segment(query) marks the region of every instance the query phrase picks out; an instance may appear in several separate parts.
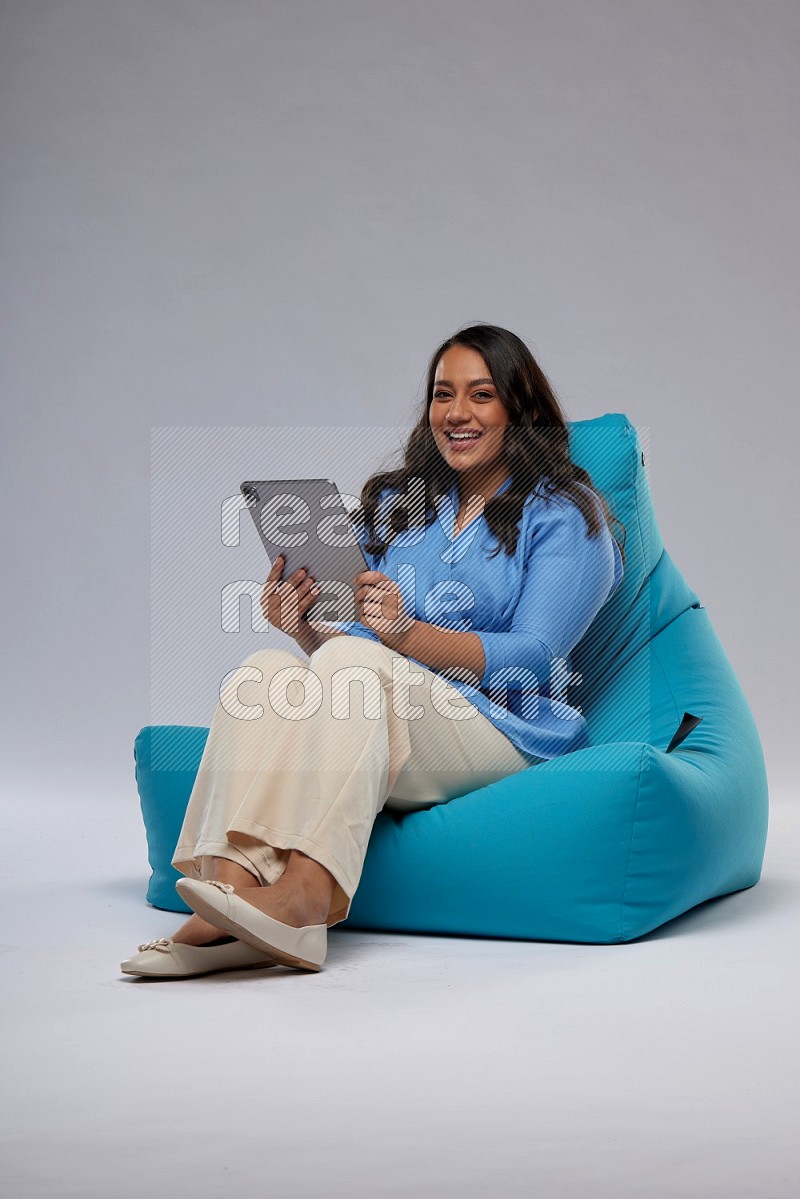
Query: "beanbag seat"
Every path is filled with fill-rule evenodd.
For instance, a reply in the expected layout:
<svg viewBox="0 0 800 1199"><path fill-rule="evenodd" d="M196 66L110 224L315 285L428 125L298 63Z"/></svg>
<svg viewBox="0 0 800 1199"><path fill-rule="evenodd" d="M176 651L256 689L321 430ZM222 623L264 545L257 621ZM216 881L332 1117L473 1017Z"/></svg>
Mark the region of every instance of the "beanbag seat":
<svg viewBox="0 0 800 1199"><path fill-rule="evenodd" d="M654 514L641 444L636 429L623 413L569 424L571 458L586 469L626 528L624 580L570 656L570 705L578 705L587 722L589 747L532 767L449 802L412 812L380 811L375 821L361 879L347 919L335 927L594 943L626 942L644 935L699 904L755 885L761 876L768 824L768 789L764 757L753 715L707 612L666 551ZM147 837L151 874L146 898L154 907L188 913L173 886L180 876L170 862L208 734L207 727L157 725L141 728L134 745L135 772Z"/></svg>

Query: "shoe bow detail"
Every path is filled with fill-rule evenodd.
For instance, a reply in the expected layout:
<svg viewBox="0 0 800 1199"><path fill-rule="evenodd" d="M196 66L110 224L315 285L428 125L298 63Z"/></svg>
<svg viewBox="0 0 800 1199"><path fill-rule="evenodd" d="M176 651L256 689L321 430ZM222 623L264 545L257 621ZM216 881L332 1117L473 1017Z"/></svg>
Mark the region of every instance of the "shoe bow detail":
<svg viewBox="0 0 800 1199"><path fill-rule="evenodd" d="M216 887L226 893L232 893L234 889L233 885L222 882L218 880L201 880Z"/></svg>
<svg viewBox="0 0 800 1199"><path fill-rule="evenodd" d="M150 941L139 945L137 949L141 952L153 949L165 953L169 953L171 942L167 939L162 938Z"/></svg>

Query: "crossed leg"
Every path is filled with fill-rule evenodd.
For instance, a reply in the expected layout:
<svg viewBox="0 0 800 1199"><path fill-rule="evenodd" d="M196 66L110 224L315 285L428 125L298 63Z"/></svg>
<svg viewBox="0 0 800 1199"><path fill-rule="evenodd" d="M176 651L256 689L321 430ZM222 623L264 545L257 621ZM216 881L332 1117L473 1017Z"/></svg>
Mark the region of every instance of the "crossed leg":
<svg viewBox="0 0 800 1199"><path fill-rule="evenodd" d="M262 886L256 876L238 863L225 858L212 856L204 860L203 877L229 883L234 886L236 894L266 914L295 927L326 923L336 883L334 877L326 868L298 850L292 850L282 876L268 887ZM193 945L204 945L228 935L196 914L192 914L172 936L172 941Z"/></svg>

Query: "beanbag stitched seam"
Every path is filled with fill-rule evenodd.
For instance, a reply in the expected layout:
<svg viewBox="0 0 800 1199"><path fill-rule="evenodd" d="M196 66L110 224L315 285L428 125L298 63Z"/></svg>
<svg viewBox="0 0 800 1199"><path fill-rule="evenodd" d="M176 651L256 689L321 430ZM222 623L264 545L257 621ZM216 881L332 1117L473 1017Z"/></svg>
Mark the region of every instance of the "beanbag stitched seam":
<svg viewBox="0 0 800 1199"><path fill-rule="evenodd" d="M633 842L636 828L637 817L641 794L641 785L644 755L653 747L643 744L640 754L640 759L637 783L636 801L631 824L631 832L625 871L625 878L621 900L619 941L624 941L625 900L628 885Z"/></svg>

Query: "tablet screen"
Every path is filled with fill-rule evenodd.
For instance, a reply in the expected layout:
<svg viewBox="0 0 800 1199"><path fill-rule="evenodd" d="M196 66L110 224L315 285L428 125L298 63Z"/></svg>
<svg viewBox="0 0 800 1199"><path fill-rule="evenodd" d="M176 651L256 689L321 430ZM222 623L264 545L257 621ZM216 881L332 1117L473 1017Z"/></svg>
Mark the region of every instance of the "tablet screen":
<svg viewBox="0 0 800 1199"><path fill-rule="evenodd" d="M345 506L336 484L330 479L249 480L241 484L240 490L271 563L282 553L285 561L281 577L286 578L303 566L321 588L319 595L306 614L315 620L344 621L357 619L353 589L354 576L369 568L358 539L358 529Z"/></svg>

